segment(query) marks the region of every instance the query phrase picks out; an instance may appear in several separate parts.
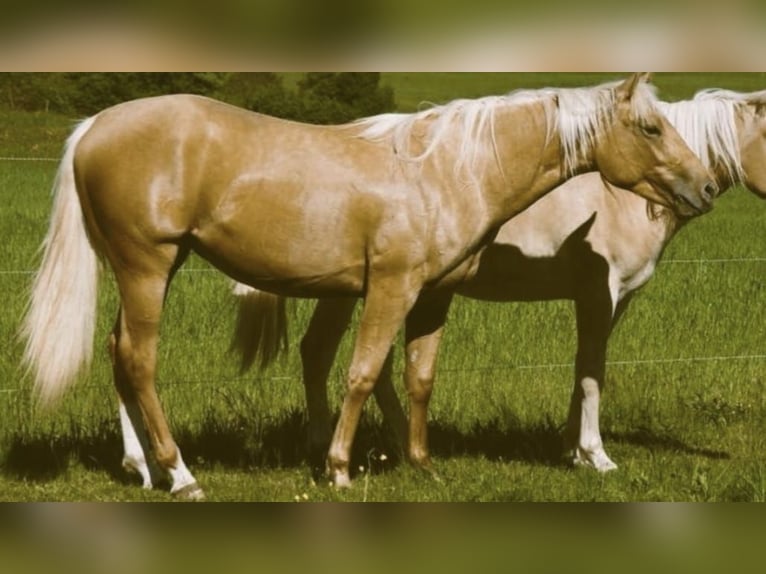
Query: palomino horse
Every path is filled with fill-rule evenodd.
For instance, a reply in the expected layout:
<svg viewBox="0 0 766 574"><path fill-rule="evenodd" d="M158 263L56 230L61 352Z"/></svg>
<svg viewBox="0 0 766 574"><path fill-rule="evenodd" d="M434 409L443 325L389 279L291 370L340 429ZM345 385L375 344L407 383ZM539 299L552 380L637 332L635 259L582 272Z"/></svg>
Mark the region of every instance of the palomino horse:
<svg viewBox="0 0 766 574"><path fill-rule="evenodd" d="M617 468L605 451L599 429L599 399L604 379L608 338L620 316L625 312L635 292L649 281L667 245L688 220L604 181L597 173L588 173L568 181L502 227L493 243L481 253L477 274L458 287L458 294L478 300L501 302L566 299L575 301L578 335L575 382L565 437L566 455L572 463L605 472ZM716 90L699 93L692 101L658 105L685 140L711 170L722 190L741 183L766 199L766 92L743 94ZM356 300L324 299L319 301L301 346L309 417L310 441L315 449L326 443L330 425L326 394L327 376L341 338L351 319ZM237 343L252 361L262 352L255 344L271 350L271 357L286 326L278 316L268 332L260 327L253 338L242 328ZM239 325L259 325L251 314L263 315L281 301L240 286L235 293L242 296ZM401 433L406 421L389 378L381 378L374 393L388 421ZM436 354L415 356L410 350L407 357L408 376L433 377Z"/></svg>
<svg viewBox="0 0 766 574"><path fill-rule="evenodd" d="M318 298L330 296L364 297L365 305L348 379L348 390L326 464L337 486L350 485L348 468L351 446L364 403L372 390L398 330L410 312L407 329L413 349L427 335L441 328L449 297L440 294L470 273L480 252L503 223L578 172L600 170L608 180L690 216L707 211L717 190L704 166L655 107L655 97L641 75L634 75L625 82L584 89L527 91L504 96L461 101L413 115L385 115L342 126L310 126L255 114L205 98L182 95L132 101L106 110L80 124L70 138L60 167L51 224L24 327L27 343L25 356L43 403L56 399L73 380L92 350L98 255L111 265L119 289L120 309L110 343L116 385L128 430L126 437L154 456L159 471L169 478L173 494L196 499L203 495L174 441L154 386L160 317L170 280L192 250L237 281L280 295ZM427 392L412 392L424 420ZM438 293L413 308L424 288Z"/></svg>

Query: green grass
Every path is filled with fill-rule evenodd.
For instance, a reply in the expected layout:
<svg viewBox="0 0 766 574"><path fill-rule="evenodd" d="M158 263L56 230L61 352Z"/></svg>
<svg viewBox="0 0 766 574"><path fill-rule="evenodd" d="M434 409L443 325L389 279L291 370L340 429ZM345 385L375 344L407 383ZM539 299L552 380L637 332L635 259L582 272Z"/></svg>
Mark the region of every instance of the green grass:
<svg viewBox="0 0 766 574"><path fill-rule="evenodd" d="M396 450L375 406L369 405L355 448L356 487L343 494L313 481L306 458L304 410L297 345L313 306L308 300L294 303L290 354L265 372L241 376L228 352L235 309L226 291L227 281L198 259L191 260L173 284L164 318L160 349L159 389L184 456L212 500L411 501L689 500L694 501L766 501L766 363L762 357L764 342L766 261L723 261L766 257L764 206L750 194L737 189L720 200L714 213L688 226L672 244L652 283L638 296L611 341L602 426L607 449L621 469L605 477L560 465L560 432L569 399L575 343L572 303L493 305L458 299L453 307L441 354L439 374L431 411L431 443L442 482L436 483L397 461ZM0 286L5 299L0 316L0 500L168 500L166 492L142 492L120 470L121 446L105 341L117 307L114 286L108 273L103 276L95 363L54 413L39 413L31 405L28 380L19 373L20 346L14 337L24 306L35 254L46 227L55 163L0 162ZM386 74L385 80L395 87L402 110L414 109L423 100L439 101L506 91L515 87L600 82L604 75ZM0 155L57 154L72 122L66 117L2 113ZM656 79L667 98L683 97L708 84L747 90L762 87L760 74L728 75L662 74ZM339 406L353 336L347 335L331 379L332 404Z"/></svg>

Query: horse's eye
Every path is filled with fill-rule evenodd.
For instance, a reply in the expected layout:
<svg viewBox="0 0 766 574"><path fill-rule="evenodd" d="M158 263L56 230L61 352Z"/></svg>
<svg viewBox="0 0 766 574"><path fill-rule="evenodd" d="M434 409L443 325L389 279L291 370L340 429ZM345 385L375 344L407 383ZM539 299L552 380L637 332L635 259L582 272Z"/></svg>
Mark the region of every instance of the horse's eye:
<svg viewBox="0 0 766 574"><path fill-rule="evenodd" d="M648 137L659 137L662 132L660 127L656 125L650 125L642 125L641 128L642 132Z"/></svg>

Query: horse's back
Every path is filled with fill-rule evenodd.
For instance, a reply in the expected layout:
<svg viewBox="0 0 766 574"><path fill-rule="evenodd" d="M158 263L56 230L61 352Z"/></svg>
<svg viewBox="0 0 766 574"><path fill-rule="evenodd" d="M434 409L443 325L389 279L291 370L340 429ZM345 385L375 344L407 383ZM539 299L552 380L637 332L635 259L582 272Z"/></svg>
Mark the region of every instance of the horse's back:
<svg viewBox="0 0 766 574"><path fill-rule="evenodd" d="M156 241L176 240L202 223L220 205L233 182L266 165L262 155L277 152L281 135L302 130L304 126L255 113L204 97L189 95L171 95L130 101L105 110L96 116L92 127L79 143L74 160L81 199L105 233L141 233Z"/></svg>

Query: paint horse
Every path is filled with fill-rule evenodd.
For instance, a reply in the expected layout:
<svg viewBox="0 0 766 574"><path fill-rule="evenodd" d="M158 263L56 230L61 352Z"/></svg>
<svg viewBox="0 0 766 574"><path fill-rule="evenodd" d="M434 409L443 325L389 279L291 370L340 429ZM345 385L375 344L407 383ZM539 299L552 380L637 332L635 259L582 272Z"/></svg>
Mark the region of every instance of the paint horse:
<svg viewBox="0 0 766 574"><path fill-rule="evenodd" d="M599 169L607 180L691 217L709 210L717 190L708 172L656 107L656 99L643 74L624 81L586 89L523 91L504 96L458 101L417 114L377 116L344 126L311 126L252 113L205 98L182 95L132 101L106 110L83 122L69 138L58 175L52 217L23 330L26 340L25 358L41 401L50 404L70 385L91 354L99 256L113 269L121 305L109 344L127 446L126 463L168 478L172 494L193 500L204 494L185 464L173 437L154 385L160 318L171 279L193 250L236 281L283 296L318 298L341 296L364 297L364 307L340 419L326 460L330 476L338 487L349 486L349 453L364 403L372 391L396 335L406 319L411 352L440 331L453 287L472 274L482 248L492 241L500 226L575 174ZM415 427L424 422L428 393L423 384L412 390ZM426 464L424 436L415 428L416 459ZM156 482L148 471L144 482Z"/></svg>
<svg viewBox="0 0 766 574"><path fill-rule="evenodd" d="M571 463L605 472L617 468L604 449L599 426L599 403L605 377L607 345L611 333L636 292L651 279L664 250L688 220L605 181L596 173L588 173L568 181L502 227L493 243L482 252L476 274L457 288L460 295L478 300L498 302L539 301L564 299L575 301L578 338L574 385L565 436L565 455ZM658 106L708 168L723 191L741 183L760 197L766 198L766 92L743 94L719 90L702 91L692 100ZM315 450L326 444L330 426L326 394L327 376L342 336L349 324L355 304L354 300L324 299L319 301L301 345L309 418L310 443ZM286 326L283 315L274 313L284 302L240 285L235 292L241 299L237 344L248 362L275 357ZM375 394L387 420L400 435L407 423L389 378L380 380ZM428 381L433 377L436 354L418 356L408 348L407 362L408 375ZM256 321L258 316L274 317L265 325Z"/></svg>

